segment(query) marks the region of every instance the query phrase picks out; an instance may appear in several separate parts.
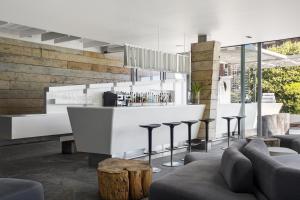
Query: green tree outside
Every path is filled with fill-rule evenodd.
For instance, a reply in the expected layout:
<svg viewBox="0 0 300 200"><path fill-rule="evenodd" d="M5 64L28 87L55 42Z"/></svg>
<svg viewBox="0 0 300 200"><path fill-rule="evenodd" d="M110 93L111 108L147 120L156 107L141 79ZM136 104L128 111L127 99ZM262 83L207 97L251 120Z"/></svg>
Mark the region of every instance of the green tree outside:
<svg viewBox="0 0 300 200"><path fill-rule="evenodd" d="M262 73L262 89L264 93L275 93L276 101L283 104L282 112L288 112L294 114L300 114L300 66L282 67L278 66L273 68L263 68ZM268 48L268 50L276 52L285 55L293 55L300 54L300 42L295 42L287 41L281 45ZM249 77L249 96L252 101L256 101L255 93L256 85L256 72L255 68L251 67L248 69Z"/></svg>
<svg viewBox="0 0 300 200"><path fill-rule="evenodd" d="M295 66L291 67L285 67L267 68L263 69L262 74L263 79L262 82L262 88L264 93L274 93L276 98L277 102L283 103L282 112L287 112L295 114L300 114L299 106L300 104L300 66Z"/></svg>

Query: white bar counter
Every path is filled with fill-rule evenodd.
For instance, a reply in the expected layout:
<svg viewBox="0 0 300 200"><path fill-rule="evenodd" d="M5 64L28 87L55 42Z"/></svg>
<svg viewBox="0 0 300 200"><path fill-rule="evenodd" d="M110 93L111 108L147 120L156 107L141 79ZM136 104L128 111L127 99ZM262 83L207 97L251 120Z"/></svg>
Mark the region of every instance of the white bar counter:
<svg viewBox="0 0 300 200"><path fill-rule="evenodd" d="M51 113L49 114L42 114L20 115L4 115L0 116L0 139L8 139L6 140L19 139L37 137L46 136L66 134L72 133L68 115L67 113Z"/></svg>
<svg viewBox="0 0 300 200"><path fill-rule="evenodd" d="M102 154L113 155L144 148L148 149L148 130L138 126L142 124L148 124L180 121L187 120L197 120L201 119L204 111L205 105L181 105L177 106L156 106L134 107L68 107L68 111L72 129L74 135L76 146L78 151L82 152ZM153 142L153 147L170 143L170 131L169 127L162 125L160 128L154 129L152 138ZM187 140L188 134L188 129L186 124L182 124L174 128L174 143ZM199 127L199 123L192 126L192 138L196 138Z"/></svg>

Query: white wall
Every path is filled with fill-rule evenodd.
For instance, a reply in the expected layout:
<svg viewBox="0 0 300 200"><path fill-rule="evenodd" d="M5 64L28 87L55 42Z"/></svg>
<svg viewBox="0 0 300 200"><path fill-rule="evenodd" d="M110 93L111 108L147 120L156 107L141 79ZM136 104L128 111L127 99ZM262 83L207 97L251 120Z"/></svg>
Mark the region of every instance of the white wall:
<svg viewBox="0 0 300 200"><path fill-rule="evenodd" d="M237 103L232 103L230 104L218 104L217 109L216 129L216 133L215 138L221 138L225 132L226 134L227 132L227 121L221 117L234 116L240 115L241 109L241 104ZM245 105L245 113L246 117L245 122L246 135L252 134L256 134L255 130L257 126L257 103L249 103ZM262 106L262 115L266 115L277 114L279 113L282 106L282 104L280 103L263 103ZM231 131L236 130L237 132L237 120L233 119L235 120L231 120Z"/></svg>

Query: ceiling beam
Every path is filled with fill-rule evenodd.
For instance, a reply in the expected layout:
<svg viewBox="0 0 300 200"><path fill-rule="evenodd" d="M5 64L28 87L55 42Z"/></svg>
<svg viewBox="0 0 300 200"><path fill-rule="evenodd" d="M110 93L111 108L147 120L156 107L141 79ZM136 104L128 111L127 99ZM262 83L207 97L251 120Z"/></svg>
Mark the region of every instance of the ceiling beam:
<svg viewBox="0 0 300 200"><path fill-rule="evenodd" d="M46 41L55 39L60 38L67 36L68 35L60 33L54 32L45 32L47 33L43 33L41 36L41 40L44 41Z"/></svg>
<svg viewBox="0 0 300 200"><path fill-rule="evenodd" d="M65 36L63 37L62 37L54 39L54 43L59 43L71 41L80 39L80 37L72 36Z"/></svg>
<svg viewBox="0 0 300 200"><path fill-rule="evenodd" d="M111 53L124 52L124 48L126 47L119 45L108 45L106 46L100 47L100 51L103 53Z"/></svg>
<svg viewBox="0 0 300 200"><path fill-rule="evenodd" d="M83 39L83 48L98 47L100 47L108 45L110 43L99 41L91 40L87 39Z"/></svg>
<svg viewBox="0 0 300 200"><path fill-rule="evenodd" d="M26 30L20 31L19 35L21 38L24 37L32 37L33 35L37 35L41 34L46 33L46 31L41 29L33 28L29 28Z"/></svg>
<svg viewBox="0 0 300 200"><path fill-rule="evenodd" d="M9 22L1 21L0 22L0 26L7 24Z"/></svg>
<svg viewBox="0 0 300 200"><path fill-rule="evenodd" d="M19 35L20 32L29 28L29 27L21 25L10 23L8 23L4 24L6 23L2 24L2 26L0 26L0 31L7 34L18 35Z"/></svg>

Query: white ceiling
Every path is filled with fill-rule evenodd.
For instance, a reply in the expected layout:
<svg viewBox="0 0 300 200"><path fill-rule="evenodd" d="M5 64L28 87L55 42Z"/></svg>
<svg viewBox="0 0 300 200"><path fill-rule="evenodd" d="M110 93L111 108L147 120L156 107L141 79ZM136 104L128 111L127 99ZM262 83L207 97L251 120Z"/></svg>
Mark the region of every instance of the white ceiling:
<svg viewBox="0 0 300 200"><path fill-rule="evenodd" d="M298 20L300 19L300 0L1 0L0 13L0 20L63 33L111 43L120 44L128 43L148 48L159 49L164 51L173 52L182 52L185 47L177 45L186 44L185 50L190 49L190 43L197 42L197 34L207 34L210 39L221 41L222 46L228 46L238 44L287 38L300 36L300 28ZM248 35L253 37L252 39L246 38Z"/></svg>

